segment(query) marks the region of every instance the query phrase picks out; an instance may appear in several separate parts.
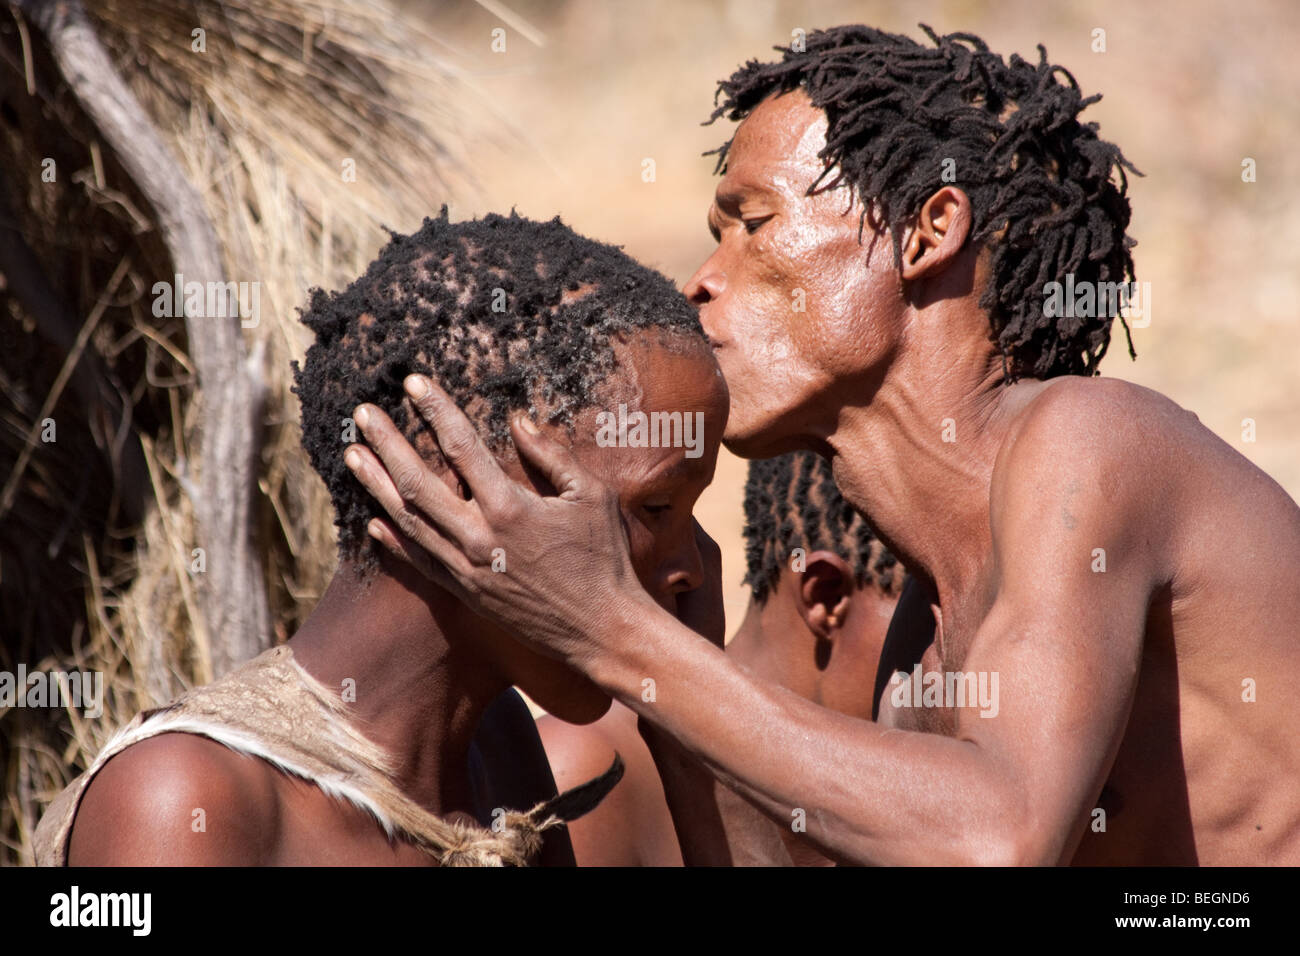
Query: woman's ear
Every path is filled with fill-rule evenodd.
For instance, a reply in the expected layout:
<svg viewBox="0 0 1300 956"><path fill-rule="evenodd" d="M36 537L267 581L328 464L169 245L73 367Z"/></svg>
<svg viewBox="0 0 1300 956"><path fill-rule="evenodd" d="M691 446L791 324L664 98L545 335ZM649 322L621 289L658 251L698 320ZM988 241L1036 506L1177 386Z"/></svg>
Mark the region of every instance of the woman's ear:
<svg viewBox="0 0 1300 956"><path fill-rule="evenodd" d="M833 641L835 634L843 625L849 609L852 594L856 588L856 581L852 569L846 561L833 551L817 550L808 555L804 570L796 575L798 609L806 625L819 639Z"/></svg>

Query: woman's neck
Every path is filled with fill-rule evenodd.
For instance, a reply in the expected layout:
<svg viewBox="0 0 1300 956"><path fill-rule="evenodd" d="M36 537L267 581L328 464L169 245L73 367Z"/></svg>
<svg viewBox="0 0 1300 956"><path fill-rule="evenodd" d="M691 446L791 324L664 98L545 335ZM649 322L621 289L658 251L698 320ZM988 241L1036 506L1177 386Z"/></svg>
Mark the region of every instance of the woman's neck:
<svg viewBox="0 0 1300 956"><path fill-rule="evenodd" d="M468 752L484 709L509 685L479 653L472 633L474 617L459 603L411 570L384 556L379 567L364 574L357 565L342 563L321 601L290 642L296 661L327 688L336 689L348 704L355 727L387 753L395 764L395 783L416 803L434 814L475 813L468 772Z"/></svg>

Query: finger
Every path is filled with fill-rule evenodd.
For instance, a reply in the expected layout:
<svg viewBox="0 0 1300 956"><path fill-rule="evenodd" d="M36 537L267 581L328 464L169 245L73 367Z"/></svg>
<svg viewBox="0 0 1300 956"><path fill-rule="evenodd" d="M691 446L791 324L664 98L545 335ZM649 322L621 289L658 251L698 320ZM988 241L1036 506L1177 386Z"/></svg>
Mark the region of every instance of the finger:
<svg viewBox="0 0 1300 956"><path fill-rule="evenodd" d="M475 602L459 576L455 574L446 565L434 558L420 545L381 518L371 518L365 527L365 531L394 557L410 563L426 578L455 598L472 607ZM449 550L451 560L459 559L459 551Z"/></svg>
<svg viewBox="0 0 1300 956"><path fill-rule="evenodd" d="M463 508L467 505L431 474L426 477L423 485L416 485L410 492L415 496L409 501L394 477L371 449L359 444L352 444L344 452L345 464L390 517L393 524L415 542L442 560L443 556L435 551L434 544L449 537L456 538L454 531L447 528L445 534L438 530L444 526L445 516L437 511L438 508ZM445 497L439 500L439 491Z"/></svg>
<svg viewBox="0 0 1300 956"><path fill-rule="evenodd" d="M721 577L722 555L720 547L714 539L704 529L697 519L692 518L696 543L699 549L706 572L714 572Z"/></svg>
<svg viewBox="0 0 1300 956"><path fill-rule="evenodd" d="M425 578L472 608L477 606L476 596L466 584L472 569L466 566L460 553L446 541L434 541L434 554L446 554L446 563L430 554L424 547L405 535L386 520L375 518L367 523L367 533L397 559L411 563ZM436 540L436 532L430 532ZM454 566L460 571L452 571Z"/></svg>
<svg viewBox="0 0 1300 956"><path fill-rule="evenodd" d="M367 523L367 533L377 542L396 558L411 565L423 576L458 597L463 596L460 587L454 576L439 562L433 560L428 551L384 519L374 518Z"/></svg>
<svg viewBox="0 0 1300 956"><path fill-rule="evenodd" d="M501 468L494 454L487 448L474 425L440 386L425 376L412 374L405 379L404 386L410 399L420 414L431 427L444 457L469 489L471 496L490 508L502 501L515 485Z"/></svg>
<svg viewBox="0 0 1300 956"><path fill-rule="evenodd" d="M558 496L574 499L586 497L584 492L593 485L594 479L577 460L570 448L541 433L537 427L526 415L520 414L512 421L512 435L521 460L538 471L555 489Z"/></svg>
<svg viewBox="0 0 1300 956"><path fill-rule="evenodd" d="M381 518L372 518L367 524L367 533L395 557L410 565L424 577L434 579L438 573L434 570L434 563L428 552L416 542L403 533L389 521Z"/></svg>
<svg viewBox="0 0 1300 956"><path fill-rule="evenodd" d="M345 453L345 460L371 494L393 515L393 494L397 496L403 506L413 505L455 536L456 518L468 518L466 503L436 475L382 409L370 404L363 404L354 411L354 420L361 429L369 448L354 444ZM360 465L354 468L355 455L360 455Z"/></svg>
<svg viewBox="0 0 1300 956"><path fill-rule="evenodd" d="M696 545L702 560L703 580L700 587L679 596L679 618L719 648L725 646L726 631L721 582L721 549L695 518L692 518Z"/></svg>

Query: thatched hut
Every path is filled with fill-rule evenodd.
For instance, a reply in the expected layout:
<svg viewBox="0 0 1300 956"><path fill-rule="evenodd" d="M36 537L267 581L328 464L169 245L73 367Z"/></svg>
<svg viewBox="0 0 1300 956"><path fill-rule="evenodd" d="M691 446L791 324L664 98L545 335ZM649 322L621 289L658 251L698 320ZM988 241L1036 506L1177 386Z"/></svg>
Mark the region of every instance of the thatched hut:
<svg viewBox="0 0 1300 956"><path fill-rule="evenodd" d="M311 286L336 287L358 274L385 238L382 228L412 229L424 214L471 191L464 151L498 125L444 48L385 3L356 0L21 0L0 15L0 669L103 671L104 715L91 721L77 707L0 709L0 863L30 860L29 835L42 809L124 720L292 633L327 581L335 558L328 498L300 450L288 364L306 345L295 311Z"/></svg>

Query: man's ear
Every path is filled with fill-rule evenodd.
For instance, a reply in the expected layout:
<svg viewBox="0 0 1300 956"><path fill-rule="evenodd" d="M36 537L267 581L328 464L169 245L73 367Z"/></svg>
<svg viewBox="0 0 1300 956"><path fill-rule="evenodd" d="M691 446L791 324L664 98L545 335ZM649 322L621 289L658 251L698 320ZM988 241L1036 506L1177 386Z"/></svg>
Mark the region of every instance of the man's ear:
<svg viewBox="0 0 1300 956"><path fill-rule="evenodd" d="M799 611L807 626L819 639L833 641L836 631L843 626L856 585L855 577L849 564L835 552L819 550L809 554L806 559L805 570L796 574L796 591Z"/></svg>
<svg viewBox="0 0 1300 956"><path fill-rule="evenodd" d="M902 261L902 277L908 281L938 275L964 247L973 223L970 200L963 190L954 186L945 186L931 195L921 208L915 224L904 242Z"/></svg>

